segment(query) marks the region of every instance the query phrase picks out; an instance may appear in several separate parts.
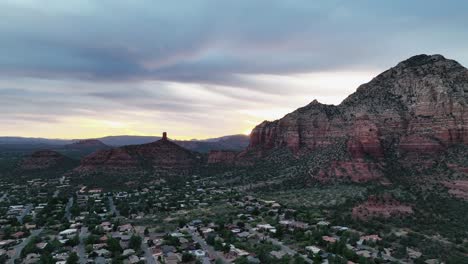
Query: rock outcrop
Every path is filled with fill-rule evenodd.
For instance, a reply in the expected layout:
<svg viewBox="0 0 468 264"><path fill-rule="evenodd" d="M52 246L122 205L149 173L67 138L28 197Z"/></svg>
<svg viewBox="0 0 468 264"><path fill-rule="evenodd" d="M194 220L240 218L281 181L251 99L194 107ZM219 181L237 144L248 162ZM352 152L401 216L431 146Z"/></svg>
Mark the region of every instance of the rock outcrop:
<svg viewBox="0 0 468 264"><path fill-rule="evenodd" d="M353 218L363 220L368 220L374 218L387 218L399 216L406 216L414 213L413 212L412 206L405 204L401 203L389 195L384 195L386 196L380 197L372 196L368 197L368 200L352 209L352 214Z"/></svg>
<svg viewBox="0 0 468 264"><path fill-rule="evenodd" d="M331 158L329 164L313 175L321 180L337 177L345 177L355 181L372 180L383 176L381 169L387 159L395 157L404 160L415 160L421 156L435 156L455 145L468 145L468 70L455 61L446 59L440 55L417 55L382 73L366 84L362 85L339 105L325 105L315 101L273 122L265 121L252 130L249 148L237 158L247 157L246 153L256 153L261 156L267 156L273 149L286 148L299 157L323 148L334 148L345 153L338 160Z"/></svg>
<svg viewBox="0 0 468 264"><path fill-rule="evenodd" d="M159 140L151 143L139 145L133 145L116 148L108 150L102 150L94 153L83 158L79 167L75 169L75 172L82 173L129 173L129 174L166 172L182 174L188 173L198 167L203 161L202 156L198 154L185 149L179 146L168 139L166 134Z"/></svg>

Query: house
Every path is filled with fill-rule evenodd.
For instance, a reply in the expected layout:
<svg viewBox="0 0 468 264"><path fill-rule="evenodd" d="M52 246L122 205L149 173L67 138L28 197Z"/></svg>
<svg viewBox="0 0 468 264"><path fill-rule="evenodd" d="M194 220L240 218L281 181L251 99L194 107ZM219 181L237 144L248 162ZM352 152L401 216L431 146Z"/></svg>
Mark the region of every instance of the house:
<svg viewBox="0 0 468 264"><path fill-rule="evenodd" d="M320 253L321 249L315 246L308 246L304 249L307 249L305 250L313 254L317 254Z"/></svg>
<svg viewBox="0 0 468 264"><path fill-rule="evenodd" d="M63 238L70 238L76 235L77 233L77 229L71 228L72 229L67 229L60 232L59 235L60 236Z"/></svg>
<svg viewBox="0 0 468 264"><path fill-rule="evenodd" d="M48 243L44 242L40 242L42 243L37 243L36 246L38 249L43 250L47 247Z"/></svg>
<svg viewBox="0 0 468 264"><path fill-rule="evenodd" d="M360 250L355 253L359 256L361 256L365 258L370 258L371 256L371 252L367 250Z"/></svg>
<svg viewBox="0 0 468 264"><path fill-rule="evenodd" d="M350 229L348 227L340 226L333 226L331 227L333 230L342 231L346 231Z"/></svg>
<svg viewBox="0 0 468 264"><path fill-rule="evenodd" d="M181 255L177 253L173 253L171 252L164 258L165 262L165 264L177 264L181 262L182 258L182 256Z"/></svg>
<svg viewBox="0 0 468 264"><path fill-rule="evenodd" d="M330 243L334 243L338 240L336 238L328 236L322 236L322 239L326 242Z"/></svg>
<svg viewBox="0 0 468 264"><path fill-rule="evenodd" d="M25 236L25 233L21 231L20 231L18 232L17 232L11 235L13 237L17 239L21 238Z"/></svg>
<svg viewBox="0 0 468 264"><path fill-rule="evenodd" d="M259 264L261 263L259 259L252 256L248 256L247 258L247 262L253 264Z"/></svg>
<svg viewBox="0 0 468 264"><path fill-rule="evenodd" d="M235 256L238 257L246 256L250 255L249 252L246 251L241 249L236 248L234 245L230 245L230 253Z"/></svg>
<svg viewBox="0 0 468 264"><path fill-rule="evenodd" d="M238 237L244 239L249 237L250 235L250 233L245 231L237 234L235 235Z"/></svg>
<svg viewBox="0 0 468 264"><path fill-rule="evenodd" d="M94 252L97 256L104 257L109 257L111 256L111 252L106 249L102 248L103 249L95 250Z"/></svg>
<svg viewBox="0 0 468 264"><path fill-rule="evenodd" d="M258 224L257 227L259 230L264 230L272 233L276 233L276 228L272 226L269 224Z"/></svg>
<svg viewBox="0 0 468 264"><path fill-rule="evenodd" d="M168 255L168 254L176 252L176 248L174 246L164 245L161 248L161 249L164 255Z"/></svg>
<svg viewBox="0 0 468 264"><path fill-rule="evenodd" d="M329 226L330 224L330 222L326 221L322 221L324 220L320 221L315 225L320 226Z"/></svg>
<svg viewBox="0 0 468 264"><path fill-rule="evenodd" d="M130 264L134 264L139 262L140 261L139 257L135 255L131 255L128 259Z"/></svg>
<svg viewBox="0 0 468 264"><path fill-rule="evenodd" d="M201 259L205 257L206 256L206 252L200 249L192 251L191 250L191 254L195 256L197 259Z"/></svg>
<svg viewBox="0 0 468 264"><path fill-rule="evenodd" d="M24 261L24 263L28 264L31 263L35 263L39 261L40 257L40 255L36 253L31 253L27 255Z"/></svg>
<svg viewBox="0 0 468 264"><path fill-rule="evenodd" d="M112 230L112 224L110 222L106 221L107 222L102 222L100 225L103 229L106 233L107 232Z"/></svg>
<svg viewBox="0 0 468 264"><path fill-rule="evenodd" d="M121 225L118 227L118 231L121 232L131 232L133 230L133 226L130 224L123 224L125 225Z"/></svg>
<svg viewBox="0 0 468 264"><path fill-rule="evenodd" d="M125 249L122 254L124 256L130 256L135 254L135 250L131 249Z"/></svg>
<svg viewBox="0 0 468 264"><path fill-rule="evenodd" d="M372 235L362 236L361 235L360 240L365 241L370 241L374 242L382 240L378 235L374 234Z"/></svg>
<svg viewBox="0 0 468 264"><path fill-rule="evenodd" d="M4 240L0 241L0 248L5 248L11 246L16 243L16 241L11 239L7 239L9 240Z"/></svg>
<svg viewBox="0 0 468 264"><path fill-rule="evenodd" d="M283 258L286 254L285 252L281 251L271 251L270 254L272 256L278 259L279 259Z"/></svg>

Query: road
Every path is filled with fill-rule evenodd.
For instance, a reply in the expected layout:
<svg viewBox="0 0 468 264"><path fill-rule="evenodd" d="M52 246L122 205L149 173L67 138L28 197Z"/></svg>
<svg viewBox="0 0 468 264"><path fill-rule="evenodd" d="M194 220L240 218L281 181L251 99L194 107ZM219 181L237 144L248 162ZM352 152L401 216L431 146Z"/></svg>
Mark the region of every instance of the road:
<svg viewBox="0 0 468 264"><path fill-rule="evenodd" d="M28 244L32 237L39 235L43 230L43 228L40 229L31 231L31 233L29 237L25 239L19 244L13 247L14 253L11 257L7 262L7 264L14 264L15 260L19 258L22 250Z"/></svg>
<svg viewBox="0 0 468 264"><path fill-rule="evenodd" d="M220 259L224 262L222 263L229 263L229 261L221 254L215 250L214 249L214 248L206 243L205 239L204 239L201 237L199 235L196 230L190 230L190 234L191 234L193 240L198 243L205 252L208 252L208 255L212 258L216 259Z"/></svg>
<svg viewBox="0 0 468 264"><path fill-rule="evenodd" d="M0 196L0 202L3 202L6 198L8 194L8 193L5 192L2 196L1 198Z"/></svg>
<svg viewBox="0 0 468 264"><path fill-rule="evenodd" d="M69 222L71 219L71 215L70 210L73 205L74 200L73 197L70 197L66 206L65 211L65 216Z"/></svg>
<svg viewBox="0 0 468 264"><path fill-rule="evenodd" d="M145 254L146 262L148 264L156 264L156 262L152 254L152 253L149 248L147 243L142 243L141 247ZM142 237L144 237L144 231L142 232L141 232L138 234Z"/></svg>
<svg viewBox="0 0 468 264"><path fill-rule="evenodd" d="M79 235L80 243L77 247L77 254L79 258L79 263L82 264L86 264L87 262L87 258L85 248L85 240L88 235L88 228L86 227L82 227Z"/></svg>
<svg viewBox="0 0 468 264"><path fill-rule="evenodd" d="M19 223L23 224L23 220L26 215L28 215L33 207L33 205L32 204L28 204L23 211L18 217L17 215L17 219Z"/></svg>
<svg viewBox="0 0 468 264"><path fill-rule="evenodd" d="M120 212L117 209L114 203L113 198L112 196L108 196L109 201L109 205L111 213L113 216L115 213L115 216L120 216Z"/></svg>

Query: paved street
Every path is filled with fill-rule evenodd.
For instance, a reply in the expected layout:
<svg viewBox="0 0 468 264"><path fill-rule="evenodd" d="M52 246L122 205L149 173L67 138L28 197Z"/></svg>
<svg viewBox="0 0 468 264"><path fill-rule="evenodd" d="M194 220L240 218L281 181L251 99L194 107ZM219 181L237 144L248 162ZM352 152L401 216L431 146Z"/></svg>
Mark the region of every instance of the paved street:
<svg viewBox="0 0 468 264"><path fill-rule="evenodd" d="M86 227L82 227L79 235L80 243L77 247L77 252L79 259L80 264L85 264L87 261L86 253L85 248L85 240L88 235L88 228Z"/></svg>
<svg viewBox="0 0 468 264"><path fill-rule="evenodd" d="M31 231L31 235L26 239L25 239L19 244L13 247L14 252L13 254L7 262L7 264L13 264L17 258L18 259L20 256L21 252L31 239L32 237L36 236L42 232L43 230L43 228L40 229Z"/></svg>
<svg viewBox="0 0 468 264"><path fill-rule="evenodd" d="M156 264L156 262L153 256L152 257L152 253L149 248L147 244L148 243L142 243L142 245L141 247L145 254L146 262L148 264ZM144 237L144 231L143 231L138 234L142 237Z"/></svg>
<svg viewBox="0 0 468 264"><path fill-rule="evenodd" d="M33 205L32 204L28 204L25 208L21 214L22 215L17 216L17 220L22 224L23 224L23 220L25 216L29 214L33 207Z"/></svg>
<svg viewBox="0 0 468 264"><path fill-rule="evenodd" d="M216 259L220 259L225 263L229 263L224 256L215 250L214 249L214 248L206 243L205 239L204 239L201 237L199 235L196 230L190 230L190 234L191 234L193 240L199 244L204 251L208 253L210 257Z"/></svg>
<svg viewBox="0 0 468 264"><path fill-rule="evenodd" d="M115 216L120 216L120 212L117 209L114 203L113 198L114 197L110 196L108 197L109 201L109 205L111 213L111 214L115 214Z"/></svg>
<svg viewBox="0 0 468 264"><path fill-rule="evenodd" d="M73 205L74 200L73 197L70 197L66 206L65 212L65 216L69 222L71 220L71 216L70 209Z"/></svg>
<svg viewBox="0 0 468 264"><path fill-rule="evenodd" d="M6 198L8 194L8 193L5 192L2 196L1 198L0 196L0 202L3 202Z"/></svg>

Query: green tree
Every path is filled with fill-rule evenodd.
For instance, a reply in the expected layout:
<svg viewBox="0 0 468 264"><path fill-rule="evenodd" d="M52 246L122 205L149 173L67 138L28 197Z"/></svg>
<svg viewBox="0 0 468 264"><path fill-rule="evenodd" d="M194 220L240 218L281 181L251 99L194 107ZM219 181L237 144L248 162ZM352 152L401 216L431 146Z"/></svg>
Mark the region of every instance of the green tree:
<svg viewBox="0 0 468 264"><path fill-rule="evenodd" d="M72 252L69 256L66 262L66 264L78 264L79 260L79 258L76 252Z"/></svg>
<svg viewBox="0 0 468 264"><path fill-rule="evenodd" d="M142 242L142 238L140 236L136 235L132 235L129 242L129 247L135 250L136 251L140 250Z"/></svg>

